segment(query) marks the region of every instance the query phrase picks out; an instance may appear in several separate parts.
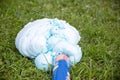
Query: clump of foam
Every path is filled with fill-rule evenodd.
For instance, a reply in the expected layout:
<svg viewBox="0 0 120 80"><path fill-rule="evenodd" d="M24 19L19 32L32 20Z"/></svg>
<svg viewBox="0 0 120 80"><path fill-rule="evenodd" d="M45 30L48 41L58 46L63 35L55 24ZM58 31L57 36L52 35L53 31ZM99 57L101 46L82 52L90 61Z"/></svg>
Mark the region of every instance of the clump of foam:
<svg viewBox="0 0 120 80"><path fill-rule="evenodd" d="M34 58L35 59L35 63L37 68L43 70L45 67L45 70L48 70L49 64L53 64L55 56L56 56L62 53L63 54L67 55L70 59L70 65L73 65L80 61L80 60L82 56L81 48L77 45L80 39L80 36L78 32L74 27L62 20L58 20L57 18L53 19L43 18L45 19L41 19L31 22L30 22L24 26L24 27L18 34L15 41L16 47L22 55L30 58Z"/></svg>

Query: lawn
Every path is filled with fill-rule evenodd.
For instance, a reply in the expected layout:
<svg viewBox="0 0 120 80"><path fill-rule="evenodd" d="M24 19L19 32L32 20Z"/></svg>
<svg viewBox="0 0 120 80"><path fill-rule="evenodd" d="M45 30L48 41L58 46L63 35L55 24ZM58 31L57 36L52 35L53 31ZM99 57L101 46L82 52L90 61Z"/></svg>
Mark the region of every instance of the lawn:
<svg viewBox="0 0 120 80"><path fill-rule="evenodd" d="M65 20L76 28L79 32L81 36L81 40L79 44L82 48L83 56L81 60L78 64L71 68L70 72L71 76L71 80L120 80L120 0L0 0L0 80L51 80L52 76L52 72L47 72L41 71L36 68L34 64L34 61L22 56L18 51L15 46L15 39L17 34L23 27L28 22L43 18L57 18Z"/></svg>

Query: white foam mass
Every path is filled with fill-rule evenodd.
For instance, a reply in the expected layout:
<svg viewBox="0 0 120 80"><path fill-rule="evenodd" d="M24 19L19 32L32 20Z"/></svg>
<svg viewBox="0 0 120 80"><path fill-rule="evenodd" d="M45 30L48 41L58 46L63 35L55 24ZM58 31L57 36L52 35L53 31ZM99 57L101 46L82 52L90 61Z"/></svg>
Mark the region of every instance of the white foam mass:
<svg viewBox="0 0 120 80"><path fill-rule="evenodd" d="M53 19L43 18L44 19L39 19L35 21L31 22L30 22L24 26L24 27L18 34L16 38L15 43L16 47L22 55L31 58L35 58L35 63L37 68L43 70L45 67L45 70L48 70L49 64L53 64L55 56L56 56L60 53L67 55L70 59L70 65L73 65L80 61L82 54L81 49L79 45L77 45L80 40L80 36L78 31L72 26L66 22L67 21L56 19L58 18Z"/></svg>

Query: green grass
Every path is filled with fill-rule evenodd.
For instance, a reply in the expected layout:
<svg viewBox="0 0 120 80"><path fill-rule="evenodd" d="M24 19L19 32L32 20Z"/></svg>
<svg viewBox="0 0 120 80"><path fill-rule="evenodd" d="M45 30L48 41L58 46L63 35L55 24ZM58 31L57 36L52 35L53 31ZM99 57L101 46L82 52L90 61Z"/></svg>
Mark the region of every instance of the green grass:
<svg viewBox="0 0 120 80"><path fill-rule="evenodd" d="M33 60L31 60L27 58L22 56L18 51L15 46L15 39L18 32L22 29L25 24L31 21L42 18L46 17L49 18L56 18L63 19L70 23L71 25L75 26L80 33L82 38L79 44L82 48L83 56L80 63L71 68L70 72L72 80L120 80L120 1L118 0L0 0L0 80L49 80L52 78L51 73L46 72L38 70L35 66Z"/></svg>

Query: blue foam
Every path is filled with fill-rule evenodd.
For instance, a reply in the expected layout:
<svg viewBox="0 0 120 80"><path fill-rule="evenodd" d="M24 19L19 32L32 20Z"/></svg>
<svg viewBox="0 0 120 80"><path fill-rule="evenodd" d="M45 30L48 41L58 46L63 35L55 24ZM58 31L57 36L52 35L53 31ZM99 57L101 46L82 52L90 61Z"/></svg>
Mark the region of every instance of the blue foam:
<svg viewBox="0 0 120 80"><path fill-rule="evenodd" d="M58 18L53 19L43 18L45 19L41 19L31 22L30 22L24 26L24 27L18 34L15 41L16 47L22 55L27 57L35 59L35 64L37 68L43 70L45 68L46 71L49 70L49 64L53 64L54 60L53 58L59 54L57 53L61 53L67 55L70 59L70 65L74 65L78 62L79 62L82 56L82 52L80 47L81 46L77 45L80 40L80 36L78 31L72 26L69 24L65 22L67 21L56 19Z"/></svg>

